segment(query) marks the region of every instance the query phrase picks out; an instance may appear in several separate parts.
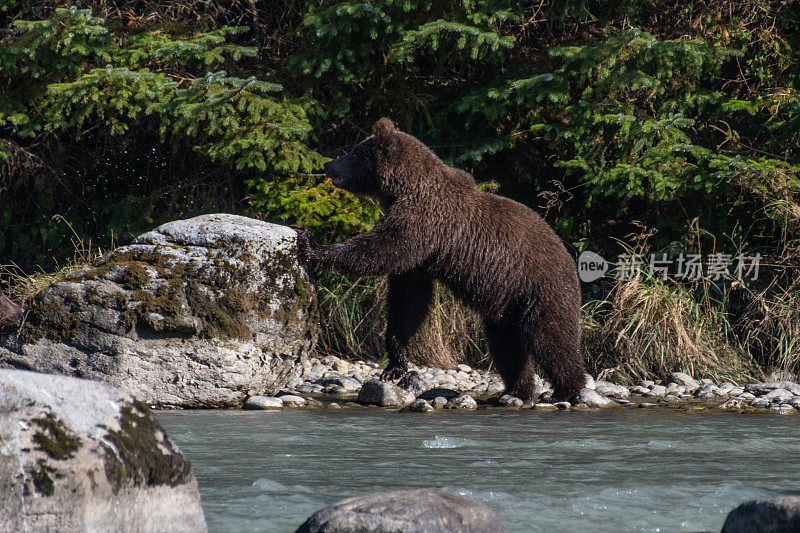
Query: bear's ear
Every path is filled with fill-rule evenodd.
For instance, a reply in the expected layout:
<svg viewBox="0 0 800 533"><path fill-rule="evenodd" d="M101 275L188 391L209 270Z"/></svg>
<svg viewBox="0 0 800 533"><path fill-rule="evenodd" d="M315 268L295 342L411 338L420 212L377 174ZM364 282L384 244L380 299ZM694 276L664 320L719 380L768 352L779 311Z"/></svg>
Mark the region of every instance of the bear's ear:
<svg viewBox="0 0 800 533"><path fill-rule="evenodd" d="M372 133L378 137L384 137L390 135L395 129L393 122L389 119L384 117L380 119L374 124L372 129Z"/></svg>
<svg viewBox="0 0 800 533"><path fill-rule="evenodd" d="M376 139L379 149L386 153L395 152L398 148L399 142L393 122L387 118L381 118L373 125L372 132Z"/></svg>

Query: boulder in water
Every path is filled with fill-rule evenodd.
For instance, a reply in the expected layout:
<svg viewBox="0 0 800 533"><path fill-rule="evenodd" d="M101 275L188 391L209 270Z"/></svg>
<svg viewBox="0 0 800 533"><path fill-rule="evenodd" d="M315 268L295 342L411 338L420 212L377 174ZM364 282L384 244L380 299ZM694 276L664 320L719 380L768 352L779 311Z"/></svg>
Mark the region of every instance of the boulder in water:
<svg viewBox="0 0 800 533"><path fill-rule="evenodd" d="M295 533L352 533L368 531L372 533L478 533L503 533L502 521L498 514L484 504L465 497L433 489L412 490L377 493L343 500L315 512Z"/></svg>
<svg viewBox="0 0 800 533"><path fill-rule="evenodd" d="M155 420L147 407L123 392L101 383L68 377L42 374L18 370L0 369L0 441L2 448L0 463L0 531L205 531L206 527L196 482L191 466Z"/></svg>
<svg viewBox="0 0 800 533"><path fill-rule="evenodd" d="M722 528L722 533L748 533L752 532L771 533L786 533L800 531L800 496L784 496L783 497L759 499L745 502L729 513Z"/></svg>

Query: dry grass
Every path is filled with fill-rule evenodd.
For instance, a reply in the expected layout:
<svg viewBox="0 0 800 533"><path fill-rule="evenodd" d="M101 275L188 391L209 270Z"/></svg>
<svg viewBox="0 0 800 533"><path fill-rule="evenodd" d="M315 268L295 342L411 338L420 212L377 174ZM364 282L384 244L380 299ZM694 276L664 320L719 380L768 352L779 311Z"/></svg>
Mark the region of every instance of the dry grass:
<svg viewBox="0 0 800 533"><path fill-rule="evenodd" d="M793 275L794 267L784 266L782 275L776 276L774 268L772 282L765 285L763 276L757 293L738 281L717 283L705 279L688 283L651 276L644 270L634 279L615 281L607 290L605 299L588 302L583 308L582 352L590 372L601 377L614 376L615 382L665 378L670 372L681 371L699 378L727 379L740 382L764 378L766 373L777 370L785 375L800 370L800 289L779 290ZM653 232L642 228L641 235L629 235L629 243L619 242L629 254L644 256ZM716 239L699 228L699 221L695 218L693 240L699 254L701 233L712 239L711 254L716 250ZM789 283L800 288L800 282Z"/></svg>
<svg viewBox="0 0 800 533"><path fill-rule="evenodd" d="M373 360L381 360L385 357L384 338L386 326L386 303L387 283L384 278L360 278L353 282L340 275L328 274L319 283L320 319L320 332L318 350L323 353L349 358ZM413 341L412 361L419 364L446 368L450 368L461 362L476 366L485 366L488 362L486 345L480 318L476 313L456 300L451 292L437 283L430 314Z"/></svg>
<svg viewBox="0 0 800 533"><path fill-rule="evenodd" d="M591 373L607 378L614 375L615 381L632 381L648 378L663 378L676 371L682 371L694 376L745 381L763 377L762 372L747 352L741 349L733 328L718 302L706 297L696 298L688 289L651 277L641 276L632 280L620 281L614 286L606 300L593 302L584 307L582 350Z"/></svg>
<svg viewBox="0 0 800 533"><path fill-rule="evenodd" d="M101 257L107 252L99 248L93 248L91 240L85 241L80 238L68 221L59 215L54 215L54 219L67 225L74 235L71 240L73 247L73 255L63 265L59 265L55 271L49 272L42 270L32 273L27 273L15 264L0 264L0 291L4 292L13 301L24 306L26 302L37 295L48 286L56 282L64 280L69 274L83 267L92 263ZM113 248L113 235L112 237L112 250Z"/></svg>
<svg viewBox="0 0 800 533"><path fill-rule="evenodd" d="M735 294L736 312L732 314L733 326L743 347L769 374L775 373L785 376L792 376L800 374L800 280L795 279L787 289L780 289L775 282L757 293L743 286L738 286Z"/></svg>

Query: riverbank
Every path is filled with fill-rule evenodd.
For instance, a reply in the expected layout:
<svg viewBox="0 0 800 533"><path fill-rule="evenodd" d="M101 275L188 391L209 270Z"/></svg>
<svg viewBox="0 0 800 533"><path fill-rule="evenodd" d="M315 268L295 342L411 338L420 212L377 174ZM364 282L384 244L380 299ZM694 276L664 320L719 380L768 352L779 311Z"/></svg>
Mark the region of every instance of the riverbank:
<svg viewBox="0 0 800 533"><path fill-rule="evenodd" d="M320 358L312 357L304 362L301 375L291 379L286 388L273 398L251 397L245 405L250 408L280 408L284 407L335 408L350 406L376 405L417 412L431 412L441 409L503 409L575 410L601 408L665 408L691 410L720 410L745 413L797 414L800 407L800 384L790 381L780 381L753 383L716 382L710 379L695 379L684 373L672 373L668 379L656 381L646 380L627 386L587 376L587 387L569 402L550 403L551 388L547 381L538 378L535 392L536 400L525 402L518 398L503 394L504 386L499 376L495 372L474 369L462 364L448 370L410 364L408 374L396 384L378 382L381 371L379 363L365 361L346 361L333 355Z"/></svg>

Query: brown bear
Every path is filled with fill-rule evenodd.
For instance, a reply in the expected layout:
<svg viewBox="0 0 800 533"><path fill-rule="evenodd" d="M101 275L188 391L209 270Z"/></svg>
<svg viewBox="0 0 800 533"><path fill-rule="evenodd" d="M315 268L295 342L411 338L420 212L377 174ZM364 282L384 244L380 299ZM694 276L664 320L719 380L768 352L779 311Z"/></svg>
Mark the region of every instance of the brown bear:
<svg viewBox="0 0 800 533"><path fill-rule="evenodd" d="M389 275L386 346L389 362L380 379L395 380L407 371L409 341L425 319L430 304L434 278L448 286L456 296L478 311L483 317L491 355L505 383L507 392L528 401L533 396L535 363L554 386L554 400L566 400L578 392L585 384L584 364L579 349L580 290L574 260L549 225L528 207L506 198L477 190L472 175L444 164L429 148L412 136L396 129L388 118L377 120L369 137L348 154L325 164L325 172L335 185L355 193L371 195L380 199L384 213L373 229L346 242L325 246L312 244L305 229L297 225L299 250L310 264L356 276Z"/></svg>

